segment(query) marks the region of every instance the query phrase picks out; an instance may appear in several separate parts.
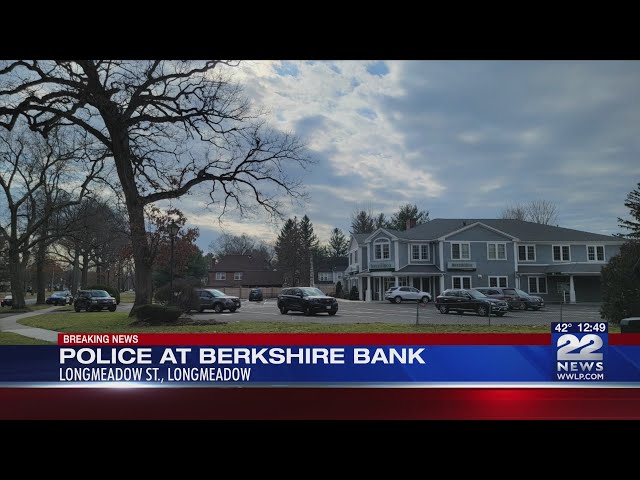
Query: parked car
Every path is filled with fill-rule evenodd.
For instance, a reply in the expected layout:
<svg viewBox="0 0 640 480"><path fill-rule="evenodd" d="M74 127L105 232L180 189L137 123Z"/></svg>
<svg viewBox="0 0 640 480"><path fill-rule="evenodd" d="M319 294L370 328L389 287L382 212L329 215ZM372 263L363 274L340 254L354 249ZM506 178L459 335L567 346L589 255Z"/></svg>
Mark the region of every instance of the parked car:
<svg viewBox="0 0 640 480"><path fill-rule="evenodd" d="M407 286L390 287L385 293L385 299L392 303L400 303L403 301L418 301L425 303L432 301L432 297L430 293L422 291L416 288Z"/></svg>
<svg viewBox="0 0 640 480"><path fill-rule="evenodd" d="M297 311L302 312L307 316L325 312L332 316L336 314L338 310L338 303L335 298L325 295L320 289L313 287L293 287L282 289L277 300L277 305L282 315L286 314L290 311Z"/></svg>
<svg viewBox="0 0 640 480"><path fill-rule="evenodd" d="M69 291L58 291L52 293L45 301L46 304L52 304L58 306L60 305L73 304L73 298Z"/></svg>
<svg viewBox="0 0 640 480"><path fill-rule="evenodd" d="M490 297L506 301L509 305L510 310L516 309L523 310L529 309L538 310L545 306L545 302L541 297L531 295L519 289L513 288L489 287L477 287L474 289Z"/></svg>
<svg viewBox="0 0 640 480"><path fill-rule="evenodd" d="M12 306L13 302L12 301L12 294L8 294L1 300L0 301L0 306L3 307L8 307Z"/></svg>
<svg viewBox="0 0 640 480"><path fill-rule="evenodd" d="M263 293L261 289L259 288L253 288L255 289L251 289L249 295L248 300L251 301L263 301Z"/></svg>
<svg viewBox="0 0 640 480"><path fill-rule="evenodd" d="M448 289L436 297L435 304L441 314L446 314L452 311L459 313L467 311L472 311L481 316L487 316L490 314L498 316L502 316L509 310L508 303L505 301L488 297L482 293L474 289Z"/></svg>
<svg viewBox="0 0 640 480"><path fill-rule="evenodd" d="M102 309L107 309L112 312L116 310L116 299L110 296L110 294L104 290L79 290L73 302L75 312L79 312L83 309L88 312L91 311L102 311Z"/></svg>
<svg viewBox="0 0 640 480"><path fill-rule="evenodd" d="M211 310L211 309L218 313L228 310L233 313L242 306L239 297L226 295L224 292L216 289L196 289L199 299L199 304L198 311L202 312L207 309Z"/></svg>

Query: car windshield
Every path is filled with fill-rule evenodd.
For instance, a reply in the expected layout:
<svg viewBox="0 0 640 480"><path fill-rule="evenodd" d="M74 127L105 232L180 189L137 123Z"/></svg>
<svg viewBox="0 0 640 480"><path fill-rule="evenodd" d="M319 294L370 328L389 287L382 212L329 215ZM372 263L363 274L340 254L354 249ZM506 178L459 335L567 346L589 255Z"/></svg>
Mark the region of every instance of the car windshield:
<svg viewBox="0 0 640 480"><path fill-rule="evenodd" d="M66 293L64 292L53 292L52 295L53 296L59 297L62 296L66 296Z"/></svg>
<svg viewBox="0 0 640 480"><path fill-rule="evenodd" d="M519 296L523 296L528 297L529 295L529 294L519 289L514 289L515 291Z"/></svg>
<svg viewBox="0 0 640 480"><path fill-rule="evenodd" d="M303 294L303 296L323 296L325 295L322 291L317 288L309 287L304 287L306 288L301 288L301 290Z"/></svg>
<svg viewBox="0 0 640 480"><path fill-rule="evenodd" d="M226 295L225 293L216 289L208 289L207 291L211 293L214 297L225 297Z"/></svg>
<svg viewBox="0 0 640 480"><path fill-rule="evenodd" d="M467 291L473 298L487 298L487 296L476 290L472 289Z"/></svg>
<svg viewBox="0 0 640 480"><path fill-rule="evenodd" d="M109 293L103 290L94 290L96 291L92 291L91 296L94 297L110 297Z"/></svg>

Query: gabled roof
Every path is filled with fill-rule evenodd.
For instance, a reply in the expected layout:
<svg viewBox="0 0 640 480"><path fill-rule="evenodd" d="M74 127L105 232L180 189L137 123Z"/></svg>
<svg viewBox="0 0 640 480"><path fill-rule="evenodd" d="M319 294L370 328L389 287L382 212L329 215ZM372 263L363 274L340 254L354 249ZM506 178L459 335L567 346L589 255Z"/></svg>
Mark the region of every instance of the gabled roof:
<svg viewBox="0 0 640 480"><path fill-rule="evenodd" d="M566 242L570 241L589 242L602 241L623 243L623 240L617 237L549 225L544 225L532 222L509 219L447 219L437 218L403 232L397 232L400 238L412 240L434 240L478 222L517 238L522 242L553 241Z"/></svg>
<svg viewBox="0 0 640 480"><path fill-rule="evenodd" d="M378 228L373 232L367 235L365 241L369 241L369 239L381 232L383 232L389 235L394 239L401 238L399 236L402 232L393 229L385 228L380 227L382 228Z"/></svg>
<svg viewBox="0 0 640 480"><path fill-rule="evenodd" d="M362 233L360 234L351 234L351 236L355 239L358 244L364 243L365 239L371 234L367 233Z"/></svg>
<svg viewBox="0 0 640 480"><path fill-rule="evenodd" d="M215 271L234 271L269 270L263 258L259 256L243 255L225 255L217 261L212 270Z"/></svg>
<svg viewBox="0 0 640 480"><path fill-rule="evenodd" d="M331 271L335 268L335 271L343 271L348 267L349 261L347 256L341 256L337 257L333 257L325 258L318 260L315 267L318 272L323 271Z"/></svg>

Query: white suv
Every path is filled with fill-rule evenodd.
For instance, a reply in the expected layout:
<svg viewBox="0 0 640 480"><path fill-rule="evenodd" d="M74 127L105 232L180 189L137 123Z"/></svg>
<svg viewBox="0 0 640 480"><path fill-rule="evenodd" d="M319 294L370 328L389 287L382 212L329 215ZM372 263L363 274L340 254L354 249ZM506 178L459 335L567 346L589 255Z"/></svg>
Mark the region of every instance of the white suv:
<svg viewBox="0 0 640 480"><path fill-rule="evenodd" d="M401 286L399 287L390 287L385 293L385 299L392 303L400 303L403 301L418 301L425 303L432 301L432 297L430 293L419 290L417 288L406 286Z"/></svg>

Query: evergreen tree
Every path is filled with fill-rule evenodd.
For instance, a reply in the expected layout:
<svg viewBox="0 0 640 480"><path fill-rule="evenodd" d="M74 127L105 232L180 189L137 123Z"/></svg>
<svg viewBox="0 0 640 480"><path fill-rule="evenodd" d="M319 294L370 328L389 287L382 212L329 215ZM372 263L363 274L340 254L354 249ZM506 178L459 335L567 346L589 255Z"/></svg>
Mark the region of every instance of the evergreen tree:
<svg viewBox="0 0 640 480"><path fill-rule="evenodd" d="M348 252L349 241L346 238L344 234L340 229L336 227L332 231L329 241L328 249L329 255L334 257L341 256L346 256Z"/></svg>
<svg viewBox="0 0 640 480"><path fill-rule="evenodd" d="M282 228L275 244L275 250L277 258L277 263L278 269L283 273L283 281L285 286L300 286L301 275L300 268L300 231L299 224L296 217L293 219L288 219Z"/></svg>
<svg viewBox="0 0 640 480"><path fill-rule="evenodd" d="M351 234L372 233L375 229L375 221L371 214L364 210L360 210L352 215L351 222Z"/></svg>
<svg viewBox="0 0 640 480"><path fill-rule="evenodd" d="M429 211L419 211L417 205L407 204L400 206L399 210L391 216L389 223L389 228L400 231L405 231L407 220L412 219L416 219L416 225L425 223L429 221Z"/></svg>
<svg viewBox="0 0 640 480"><path fill-rule="evenodd" d="M382 228L389 228L389 223L386 218L384 214L385 213L380 213L376 218L374 222L375 224L375 229Z"/></svg>
<svg viewBox="0 0 640 480"><path fill-rule="evenodd" d="M640 241L632 240L622 245L619 254L611 258L607 265L603 266L601 272L603 299L600 311L602 316L609 321L619 323L621 319L634 316L640 316L640 279L638 268L640 261Z"/></svg>
<svg viewBox="0 0 640 480"><path fill-rule="evenodd" d="M300 242L299 246L300 250L300 279L303 285L311 285L313 282L311 278L311 264L312 258L316 256L320 247L318 238L314 231L313 225L306 214L299 223L299 234Z"/></svg>
<svg viewBox="0 0 640 480"><path fill-rule="evenodd" d="M628 194L624 205L630 209L630 214L634 220L625 220L621 218L618 218L619 223L619 227L629 230L625 237L633 239L640 240L640 182L639 182L636 189L632 191Z"/></svg>

